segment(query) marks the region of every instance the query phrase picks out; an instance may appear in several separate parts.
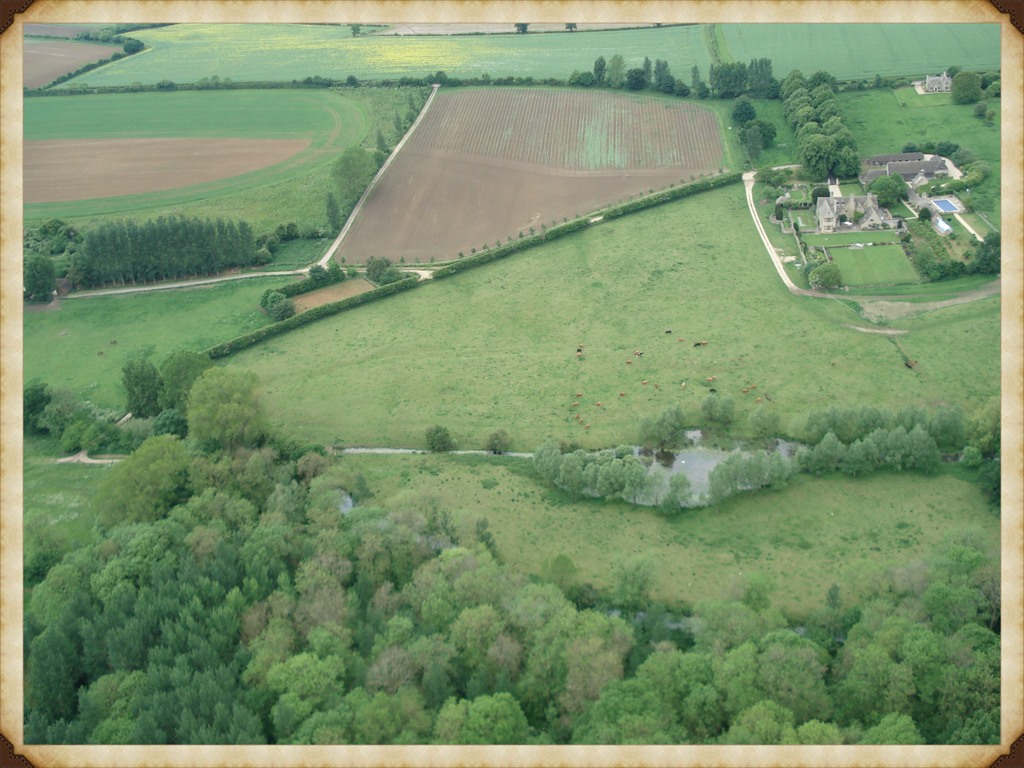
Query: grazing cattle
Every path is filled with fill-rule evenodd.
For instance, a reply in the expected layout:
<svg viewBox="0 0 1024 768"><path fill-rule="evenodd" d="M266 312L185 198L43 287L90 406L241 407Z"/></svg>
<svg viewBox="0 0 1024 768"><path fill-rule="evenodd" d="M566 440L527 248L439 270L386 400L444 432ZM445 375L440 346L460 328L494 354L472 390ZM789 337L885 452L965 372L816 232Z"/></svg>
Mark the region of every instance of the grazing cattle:
<svg viewBox="0 0 1024 768"><path fill-rule="evenodd" d="M682 382L680 385L681 389L685 389L687 384L686 382Z"/></svg>
<svg viewBox="0 0 1024 768"><path fill-rule="evenodd" d="M576 353L578 354L582 353L582 346L581 346L577 348Z"/></svg>
<svg viewBox="0 0 1024 768"><path fill-rule="evenodd" d="M655 389L660 389L659 385L656 383L653 384L653 385Z"/></svg>
<svg viewBox="0 0 1024 768"><path fill-rule="evenodd" d="M710 388L709 391L710 393L715 394L717 393L717 389L713 388Z"/></svg>
<svg viewBox="0 0 1024 768"><path fill-rule="evenodd" d="M594 405L600 407L604 405L603 404L601 401L596 401Z"/></svg>
<svg viewBox="0 0 1024 768"><path fill-rule="evenodd" d="M743 388L742 391L742 393L746 394L749 392L749 388Z"/></svg>
<svg viewBox="0 0 1024 768"><path fill-rule="evenodd" d="M665 330L664 334L670 334L673 332L670 329L669 330Z"/></svg>
<svg viewBox="0 0 1024 768"><path fill-rule="evenodd" d="M584 395L583 394L582 392L577 392L576 394L575 392L575 397L580 398Z"/></svg>
<svg viewBox="0 0 1024 768"><path fill-rule="evenodd" d="M589 424L584 425L584 427L585 430L589 430L589 429L591 425Z"/></svg>
<svg viewBox="0 0 1024 768"><path fill-rule="evenodd" d="M768 393L764 393L766 394L764 396L766 400L771 401L772 401L772 399Z"/></svg>
<svg viewBox="0 0 1024 768"><path fill-rule="evenodd" d="M750 385L749 389L750 388L752 390L757 389L757 385L756 384L754 385Z"/></svg>
<svg viewBox="0 0 1024 768"><path fill-rule="evenodd" d="M641 384L643 385L647 385L648 384L648 380L642 380Z"/></svg>
<svg viewBox="0 0 1024 768"><path fill-rule="evenodd" d="M628 365L632 364L633 361L631 360L627 360L626 363Z"/></svg>
<svg viewBox="0 0 1024 768"><path fill-rule="evenodd" d="M910 362L906 361L904 361L905 368L906 367L910 369L913 369L913 367Z"/></svg>
<svg viewBox="0 0 1024 768"><path fill-rule="evenodd" d="M763 401L763 398L759 397L757 397L755 401L757 403L759 403Z"/></svg>
<svg viewBox="0 0 1024 768"><path fill-rule="evenodd" d="M621 392L620 390L619 395L620 397L624 397L626 394L625 392Z"/></svg>
<svg viewBox="0 0 1024 768"><path fill-rule="evenodd" d="M680 342L684 342L685 340L685 338L684 337L680 337L676 339L678 340L676 341Z"/></svg>
<svg viewBox="0 0 1024 768"><path fill-rule="evenodd" d="M571 403L571 407L577 407L579 404L578 400L577 402L575 402Z"/></svg>
<svg viewBox="0 0 1024 768"><path fill-rule="evenodd" d="M702 340L697 342L692 346L697 347L702 347L707 345L709 343L705 340Z"/></svg>

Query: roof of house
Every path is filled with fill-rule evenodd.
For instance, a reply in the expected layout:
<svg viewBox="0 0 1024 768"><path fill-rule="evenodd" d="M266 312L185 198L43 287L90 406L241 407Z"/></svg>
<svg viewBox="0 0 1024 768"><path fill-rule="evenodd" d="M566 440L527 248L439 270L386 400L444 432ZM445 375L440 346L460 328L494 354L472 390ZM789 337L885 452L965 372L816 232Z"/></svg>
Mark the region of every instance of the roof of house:
<svg viewBox="0 0 1024 768"><path fill-rule="evenodd" d="M924 154L920 152L909 152L907 153L886 154L874 156L868 159L867 163L871 165L885 165L890 162L907 161L919 161L924 159Z"/></svg>
<svg viewBox="0 0 1024 768"><path fill-rule="evenodd" d="M898 174L906 178L912 178L920 172L927 174L933 174L938 171L947 169L945 163L941 158L934 157L929 160L913 160L889 162L886 167L889 175Z"/></svg>

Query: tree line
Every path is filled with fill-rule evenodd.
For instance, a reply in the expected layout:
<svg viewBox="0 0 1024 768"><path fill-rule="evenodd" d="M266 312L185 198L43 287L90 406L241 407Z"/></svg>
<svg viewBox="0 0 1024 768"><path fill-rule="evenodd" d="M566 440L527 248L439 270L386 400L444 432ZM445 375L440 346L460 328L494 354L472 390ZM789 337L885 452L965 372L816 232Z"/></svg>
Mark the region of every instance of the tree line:
<svg viewBox="0 0 1024 768"><path fill-rule="evenodd" d="M264 263L256 247L254 234L250 225L244 221L198 219L175 215L139 223L133 220L107 221L85 233L81 248L75 253L67 276L75 287L90 287L186 278L214 274L233 267L254 266Z"/></svg>
<svg viewBox="0 0 1024 768"><path fill-rule="evenodd" d="M648 743L737 744L997 743L999 738L999 559L969 533L952 534L929 561L857 584L862 601L850 602L839 583L800 619L789 619L771 603L775 584L758 573L738 581L730 597L673 610L653 599L654 561L644 555L613 559L603 588L584 580L565 554L546 562L538 579L506 565L484 517L456 517L434 498L405 498L397 509L377 505L365 479L315 450L274 440L253 375L217 367L201 372L186 395L187 436L153 435L104 476L94 503L99 520L93 540L34 573L25 615L25 734L27 743L104 744L455 744ZM338 512L343 491L359 496L351 512Z"/></svg>
<svg viewBox="0 0 1024 768"><path fill-rule="evenodd" d="M803 166L812 178L823 179L831 174L842 177L856 177L860 171L860 162L855 139L843 122L841 112L835 95L838 85L833 75L823 71L816 72L806 79L799 70L794 70L781 82L780 93L783 99L783 113L796 135L798 155Z"/></svg>

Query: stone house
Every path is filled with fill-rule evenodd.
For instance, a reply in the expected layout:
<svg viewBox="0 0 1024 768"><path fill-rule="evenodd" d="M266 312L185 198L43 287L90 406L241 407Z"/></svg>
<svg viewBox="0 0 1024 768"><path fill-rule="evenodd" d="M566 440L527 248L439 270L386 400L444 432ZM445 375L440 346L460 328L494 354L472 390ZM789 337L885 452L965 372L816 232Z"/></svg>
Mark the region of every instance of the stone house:
<svg viewBox="0 0 1024 768"><path fill-rule="evenodd" d="M840 217L845 217L844 221L855 222L858 229L870 229L889 228L895 225L887 209L879 207L876 195L868 194L843 197L820 197L817 202L816 213L819 232L824 234L836 232L840 225Z"/></svg>
<svg viewBox="0 0 1024 768"><path fill-rule="evenodd" d="M926 76L924 87L925 92L930 93L934 93L951 92L952 79L945 71L940 75L933 76L931 75Z"/></svg>

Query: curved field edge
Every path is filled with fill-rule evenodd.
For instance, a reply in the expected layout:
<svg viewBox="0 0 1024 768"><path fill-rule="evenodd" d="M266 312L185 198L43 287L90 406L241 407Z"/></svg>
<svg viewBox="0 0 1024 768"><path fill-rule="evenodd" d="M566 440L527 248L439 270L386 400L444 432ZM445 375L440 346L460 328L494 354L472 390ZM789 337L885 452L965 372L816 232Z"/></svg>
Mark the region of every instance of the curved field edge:
<svg viewBox="0 0 1024 768"><path fill-rule="evenodd" d="M849 329L863 320L843 302L793 298L780 283L753 227L732 222L749 220L741 188L732 186L605 223L452 280L428 283L418 290L300 329L233 356L227 364L251 369L261 377L274 423L308 442L389 446L422 446L426 428L440 422L464 447L480 447L495 428L508 429L514 450L531 450L550 435L597 447L631 441L639 419L679 402L691 422L697 423L708 377L717 376L717 390L736 399L736 432L743 435L758 398L779 414L783 428L817 407L871 404L886 407L960 402L967 410L999 392L999 313L997 300L944 311L945 324L934 326L913 319L903 324L910 332L900 342L912 343L919 369L907 370L901 352L884 336ZM943 346L942 337L955 328L960 344ZM592 427L586 431L572 418L578 411ZM693 348L694 340L708 340L707 347Z"/></svg>
<svg viewBox="0 0 1024 768"><path fill-rule="evenodd" d="M275 167L202 185L131 196L25 206L24 218L29 226L56 217L85 228L111 218L150 218L178 214L203 218L238 219L240 211L257 231L272 230L280 223L294 221L301 227L326 227L325 194L336 189L330 167L345 148L355 145L373 145L378 127L394 142L393 115L408 109L407 96L415 89L390 89L359 89L349 92L302 90L204 91L55 97L26 99L26 135L38 138L212 136L281 138L310 137L310 148ZM143 119L133 120L140 104L149 105ZM70 117L81 112L82 120L76 129ZM45 127L55 122L64 128Z"/></svg>

